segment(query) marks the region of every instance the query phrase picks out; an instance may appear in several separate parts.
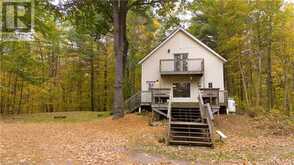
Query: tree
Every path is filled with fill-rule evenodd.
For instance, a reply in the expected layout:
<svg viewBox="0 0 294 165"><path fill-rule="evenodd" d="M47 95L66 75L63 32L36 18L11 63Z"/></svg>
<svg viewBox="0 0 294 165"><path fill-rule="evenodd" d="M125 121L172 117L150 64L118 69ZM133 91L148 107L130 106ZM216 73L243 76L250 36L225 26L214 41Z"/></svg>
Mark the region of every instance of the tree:
<svg viewBox="0 0 294 165"><path fill-rule="evenodd" d="M129 11L133 9L138 12L142 12L147 8L151 6L158 5L160 6L163 1L161 0L149 0L151 1L143 0L127 0L97 1L88 0L86 1L77 1L71 1L65 6L69 6L69 10L74 17L75 23L78 27L82 27L86 31L96 37L109 32L111 23L113 26L114 46L115 58L116 58L115 65L115 91L113 103L113 118L116 119L120 118L124 116L124 104L123 83L126 63L127 61L128 50L127 27L127 16ZM92 25L93 20L102 21L102 24L107 26L102 28L101 24L97 23ZM96 19L101 17L105 18L109 18L104 20L100 19ZM81 17L86 21L80 23ZM172 1L167 1L166 4L172 4ZM112 17L110 17L109 13L112 13Z"/></svg>

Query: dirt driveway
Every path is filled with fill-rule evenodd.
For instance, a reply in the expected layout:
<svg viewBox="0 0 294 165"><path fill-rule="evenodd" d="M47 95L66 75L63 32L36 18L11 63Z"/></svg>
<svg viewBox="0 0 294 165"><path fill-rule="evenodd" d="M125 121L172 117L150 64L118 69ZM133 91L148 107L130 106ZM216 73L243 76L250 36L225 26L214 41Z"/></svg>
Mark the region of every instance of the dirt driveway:
<svg viewBox="0 0 294 165"><path fill-rule="evenodd" d="M294 164L294 141L293 136L281 136L275 138L253 130L247 133L241 128L234 126L234 124L237 120L225 117L216 121L217 125L223 124L223 129L231 139L224 143L216 142L215 149L194 147L171 146L167 146L163 143L159 143L159 139L164 138L165 128L161 126L150 127L148 123L148 118L132 114L133 115L127 115L124 119L113 121L110 117L93 122L65 123L22 123L16 122L8 123L0 122L0 165L30 164L58 165L62 164L69 165L75 164L137 164L205 164L209 163L216 164L242 164L248 161L257 162L266 164L270 163L277 164Z"/></svg>

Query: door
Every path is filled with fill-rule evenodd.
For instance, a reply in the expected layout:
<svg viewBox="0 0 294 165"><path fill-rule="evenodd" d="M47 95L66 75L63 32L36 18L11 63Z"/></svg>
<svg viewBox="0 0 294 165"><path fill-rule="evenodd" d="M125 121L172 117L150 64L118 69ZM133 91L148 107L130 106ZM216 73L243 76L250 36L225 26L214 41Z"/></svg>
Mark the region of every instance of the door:
<svg viewBox="0 0 294 165"><path fill-rule="evenodd" d="M184 71L188 71L188 61L187 63L188 58L188 54L176 54L174 55L175 63L175 71L181 72Z"/></svg>

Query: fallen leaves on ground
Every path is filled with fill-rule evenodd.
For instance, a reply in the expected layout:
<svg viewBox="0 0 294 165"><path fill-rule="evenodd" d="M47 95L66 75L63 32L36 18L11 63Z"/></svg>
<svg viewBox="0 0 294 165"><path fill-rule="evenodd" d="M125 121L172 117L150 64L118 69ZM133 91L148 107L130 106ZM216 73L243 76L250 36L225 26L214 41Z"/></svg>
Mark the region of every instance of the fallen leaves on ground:
<svg viewBox="0 0 294 165"><path fill-rule="evenodd" d="M276 136L269 133L268 129L261 129L259 125L253 120L245 116L220 116L215 119L216 127L224 132L229 138L223 143L216 140L214 149L202 147L167 146L159 140L166 136L166 129L163 123L151 127L148 123L149 119L145 116L131 114L120 120L112 120L110 117L93 122L69 123L24 123L12 122L8 123L0 122L0 164L6 165L23 164L94 164L152 164L208 164L245 164L249 162L263 164L290 164L294 162L294 144L293 133L286 136Z"/></svg>

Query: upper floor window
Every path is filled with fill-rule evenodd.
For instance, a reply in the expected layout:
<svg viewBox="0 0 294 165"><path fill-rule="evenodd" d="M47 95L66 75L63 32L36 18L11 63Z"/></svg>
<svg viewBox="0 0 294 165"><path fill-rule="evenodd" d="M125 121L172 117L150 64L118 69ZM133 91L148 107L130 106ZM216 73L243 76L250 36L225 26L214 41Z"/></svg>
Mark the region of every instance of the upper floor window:
<svg viewBox="0 0 294 165"><path fill-rule="evenodd" d="M175 71L188 71L188 61L187 63L188 58L188 54L174 54L175 64L174 62L175 66Z"/></svg>

